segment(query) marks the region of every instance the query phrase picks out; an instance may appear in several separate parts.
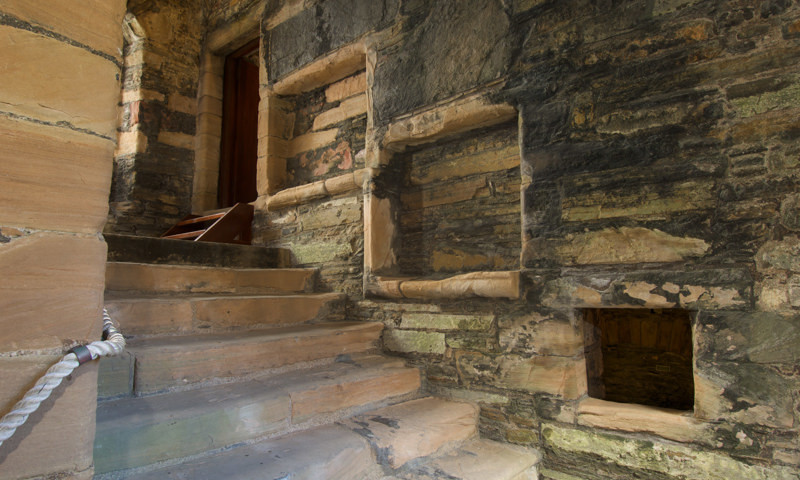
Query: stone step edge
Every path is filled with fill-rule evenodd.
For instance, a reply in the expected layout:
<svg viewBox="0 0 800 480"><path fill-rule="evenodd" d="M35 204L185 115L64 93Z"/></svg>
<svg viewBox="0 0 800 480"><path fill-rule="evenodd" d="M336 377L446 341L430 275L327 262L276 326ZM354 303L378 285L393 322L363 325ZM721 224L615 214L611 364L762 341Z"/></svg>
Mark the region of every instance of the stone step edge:
<svg viewBox="0 0 800 480"><path fill-rule="evenodd" d="M184 458L207 455L239 445L250 444L325 425L331 425L336 421L373 409L410 400L419 396L420 374L418 369L404 366L403 360L374 355L370 358L364 357L359 360L363 365L344 363L303 372L293 372L280 378L243 382L236 385L221 385L206 387L203 392L205 399L199 402L185 401L189 397L197 398L196 392L170 393L144 397L135 397L102 402L98 406L98 441L111 441L115 431L125 430L119 426L132 419L135 423L131 427L140 436L156 430L165 423L169 423L171 430L182 424L190 428L192 421L198 418L205 423L210 415L228 416L235 412L243 414L252 422L251 413L258 410L275 412L276 418L269 417L263 432L250 438L241 438L240 429L235 425L228 425L228 431L211 432L229 439L230 443L205 451L179 457ZM168 405L172 400L177 404L159 411L151 418L138 418L137 406L155 408ZM320 393L332 399L333 405L314 404ZM112 415L116 407L129 411ZM325 376L322 382L314 376ZM170 458L155 463L171 462ZM126 438L136 440L136 436ZM313 411L307 409L311 404Z"/></svg>

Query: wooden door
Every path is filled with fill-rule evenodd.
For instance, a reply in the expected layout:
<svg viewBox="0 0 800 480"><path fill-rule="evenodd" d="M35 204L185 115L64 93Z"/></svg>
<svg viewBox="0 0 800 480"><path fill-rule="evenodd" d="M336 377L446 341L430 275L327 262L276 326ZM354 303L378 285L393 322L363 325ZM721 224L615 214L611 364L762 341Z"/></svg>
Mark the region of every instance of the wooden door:
<svg viewBox="0 0 800 480"><path fill-rule="evenodd" d="M228 207L240 202L253 202L257 197L256 181L257 155L257 134L259 91L258 49L260 40L255 39L226 58L224 77L222 135L218 195L219 207Z"/></svg>

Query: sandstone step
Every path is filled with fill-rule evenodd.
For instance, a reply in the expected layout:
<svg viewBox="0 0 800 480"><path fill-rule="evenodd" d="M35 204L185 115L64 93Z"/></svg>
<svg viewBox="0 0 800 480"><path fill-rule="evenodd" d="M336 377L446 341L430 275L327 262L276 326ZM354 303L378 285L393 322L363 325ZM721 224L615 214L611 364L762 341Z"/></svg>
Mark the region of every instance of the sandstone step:
<svg viewBox="0 0 800 480"><path fill-rule="evenodd" d="M458 480L538 480L537 467L541 457L537 451L484 439L475 439L465 443L457 449L446 455L432 459L418 466L398 474L396 478L407 480L437 480L441 479Z"/></svg>
<svg viewBox="0 0 800 480"><path fill-rule="evenodd" d="M128 349L135 357L134 394L150 393L222 378L234 378L312 361L333 358L339 355L361 353L375 349L384 324L374 322L333 322L274 328L268 330L185 336L175 336L135 339L129 343Z"/></svg>
<svg viewBox="0 0 800 480"><path fill-rule="evenodd" d="M208 242L190 242L179 240L112 234L103 234L108 247L108 261L156 264L219 266L229 268L283 268L291 265L291 253L288 249L264 247L248 245L237 245Z"/></svg>
<svg viewBox="0 0 800 480"><path fill-rule="evenodd" d="M229 268L185 265L166 265L120 262L108 262L106 266L106 292L120 291L150 293L226 293L249 294L284 293L297 293L313 291L316 269L297 269L277 268L273 269Z"/></svg>
<svg viewBox="0 0 800 480"><path fill-rule="evenodd" d="M316 320L339 320L343 318L345 295L338 293L316 294L250 295L155 295L127 297L110 294L106 296L106 307L108 312L126 336L222 332L233 329L254 329L272 326L304 323Z"/></svg>
<svg viewBox="0 0 800 480"><path fill-rule="evenodd" d="M222 448L235 444L333 420L376 405L415 394L420 385L419 370L405 367L401 360L375 355L356 355L328 365L240 383L211 386L188 391L103 402L98 405L95 450L95 471L101 473L133 468Z"/></svg>
<svg viewBox="0 0 800 480"><path fill-rule="evenodd" d="M310 480L370 480L381 478L381 470L373 460L370 447L362 437L340 426L324 426L251 445L239 447L216 455L196 459L177 465L145 473L126 476L129 480L161 480L165 479L186 480L265 480L301 479ZM95 476L99 480L104 480L103 476Z"/></svg>
<svg viewBox="0 0 800 480"><path fill-rule="evenodd" d="M410 461L420 458L443 453L463 442L477 435L478 409L474 404L457 402L432 397L428 397L386 407L347 419L341 423L365 437L371 444L380 462L394 469L400 468Z"/></svg>

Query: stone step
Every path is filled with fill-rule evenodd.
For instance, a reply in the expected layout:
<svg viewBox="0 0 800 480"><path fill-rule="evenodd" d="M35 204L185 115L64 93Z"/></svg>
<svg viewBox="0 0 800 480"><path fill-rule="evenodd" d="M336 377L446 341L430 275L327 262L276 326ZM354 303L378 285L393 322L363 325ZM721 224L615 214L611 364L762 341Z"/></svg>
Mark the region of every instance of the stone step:
<svg viewBox="0 0 800 480"><path fill-rule="evenodd" d="M236 329L243 330L311 322L317 320L335 321L343 319L346 295L338 293L316 294L252 295L154 295L129 297L110 294L106 296L106 308L125 336L214 333Z"/></svg>
<svg viewBox="0 0 800 480"><path fill-rule="evenodd" d="M399 469L412 460L437 454L442 454L477 435L478 409L474 404L457 402L431 397L426 397L386 407L347 419L341 423L365 437L372 446L380 463L394 469Z"/></svg>
<svg viewBox="0 0 800 480"><path fill-rule="evenodd" d="M95 447L95 471L99 473L129 469L227 447L236 444L334 420L369 407L403 399L416 393L420 385L419 370L405 367L401 360L375 355L342 356L341 361L315 368L291 372L267 378L237 383L204 387L195 390L143 397L138 397L99 403Z"/></svg>
<svg viewBox="0 0 800 480"><path fill-rule="evenodd" d="M376 322L331 322L274 328L267 330L200 335L159 337L131 340L127 349L135 356L134 381L134 394L146 394L223 378L234 378L325 359L331 359L341 355L367 352L376 349L383 324Z"/></svg>
<svg viewBox="0 0 800 480"><path fill-rule="evenodd" d="M535 450L501 443L484 439L474 439L467 442L448 454L428 460L421 465L405 469L393 478L405 480L437 480L441 479L458 480L538 480L537 468L541 455ZM391 476L383 480L390 480Z"/></svg>
<svg viewBox="0 0 800 480"><path fill-rule="evenodd" d="M219 479L238 480L280 480L287 479L322 480L376 480L382 477L381 470L373 460L370 446L362 437L341 426L325 426L250 445L238 447L215 455L195 459L179 464L144 473L128 475L125 479L136 480L215 480ZM100 475L95 480L119 478Z"/></svg>
<svg viewBox="0 0 800 480"><path fill-rule="evenodd" d="M190 242L179 240L112 234L103 234L108 247L107 261L158 264L219 266L229 268L282 268L291 266L291 253L288 249L264 247L249 245L238 245L209 242Z"/></svg>
<svg viewBox="0 0 800 480"><path fill-rule="evenodd" d="M274 268L276 269L230 268L183 265L166 265L120 262L106 262L106 292L174 293L226 293L249 294L288 293L313 292L316 269L310 269Z"/></svg>

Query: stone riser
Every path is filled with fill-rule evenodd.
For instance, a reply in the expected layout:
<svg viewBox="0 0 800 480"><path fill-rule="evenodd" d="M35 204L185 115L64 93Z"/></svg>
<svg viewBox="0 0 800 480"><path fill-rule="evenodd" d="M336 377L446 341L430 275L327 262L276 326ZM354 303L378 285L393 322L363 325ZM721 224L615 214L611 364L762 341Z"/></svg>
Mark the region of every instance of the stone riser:
<svg viewBox="0 0 800 480"><path fill-rule="evenodd" d="M358 409L413 395L420 386L419 370L404 367L402 361L376 356L360 356L347 363L336 363L311 370L293 372L263 380L209 387L191 391L101 403L98 409L98 425L95 446L96 472L101 473L139 467L166 460L188 456L329 421Z"/></svg>
<svg viewBox="0 0 800 480"><path fill-rule="evenodd" d="M261 372L270 369L335 357L339 355L360 353L375 349L383 326L378 323L326 323L322 324L278 328L253 332L145 339L128 346L136 358L134 378L134 394L157 392L174 387L181 387L217 378L232 378Z"/></svg>
<svg viewBox="0 0 800 480"><path fill-rule="evenodd" d="M312 269L238 269L213 267L174 265L164 265L117 262L108 262L106 269L106 292L174 293L228 293L243 294L300 293L313 291L316 271Z"/></svg>
<svg viewBox="0 0 800 480"><path fill-rule="evenodd" d="M230 479L275 478L358 480L435 480L445 478L455 480L538 480L537 466L541 456L537 451L481 439L473 438L476 421L475 406L427 398L414 400L366 413L343 425L325 426L291 434L212 455L191 459L178 465L134 474L125 478L152 480L165 478L201 480L224 478ZM387 461L387 455L404 449L409 456L405 464L395 470ZM436 424L445 428L419 429L413 425L423 426L433 416L441 417ZM382 424L386 428L375 437L370 436L370 421L373 425ZM418 448L414 445L423 445L434 448ZM393 429L392 436L384 434Z"/></svg>
<svg viewBox="0 0 800 480"><path fill-rule="evenodd" d="M169 296L126 298L106 298L106 308L126 336L151 335L165 335L220 332L236 329L242 330L303 323L318 320L334 320L342 318L345 296L337 293L261 296Z"/></svg>

